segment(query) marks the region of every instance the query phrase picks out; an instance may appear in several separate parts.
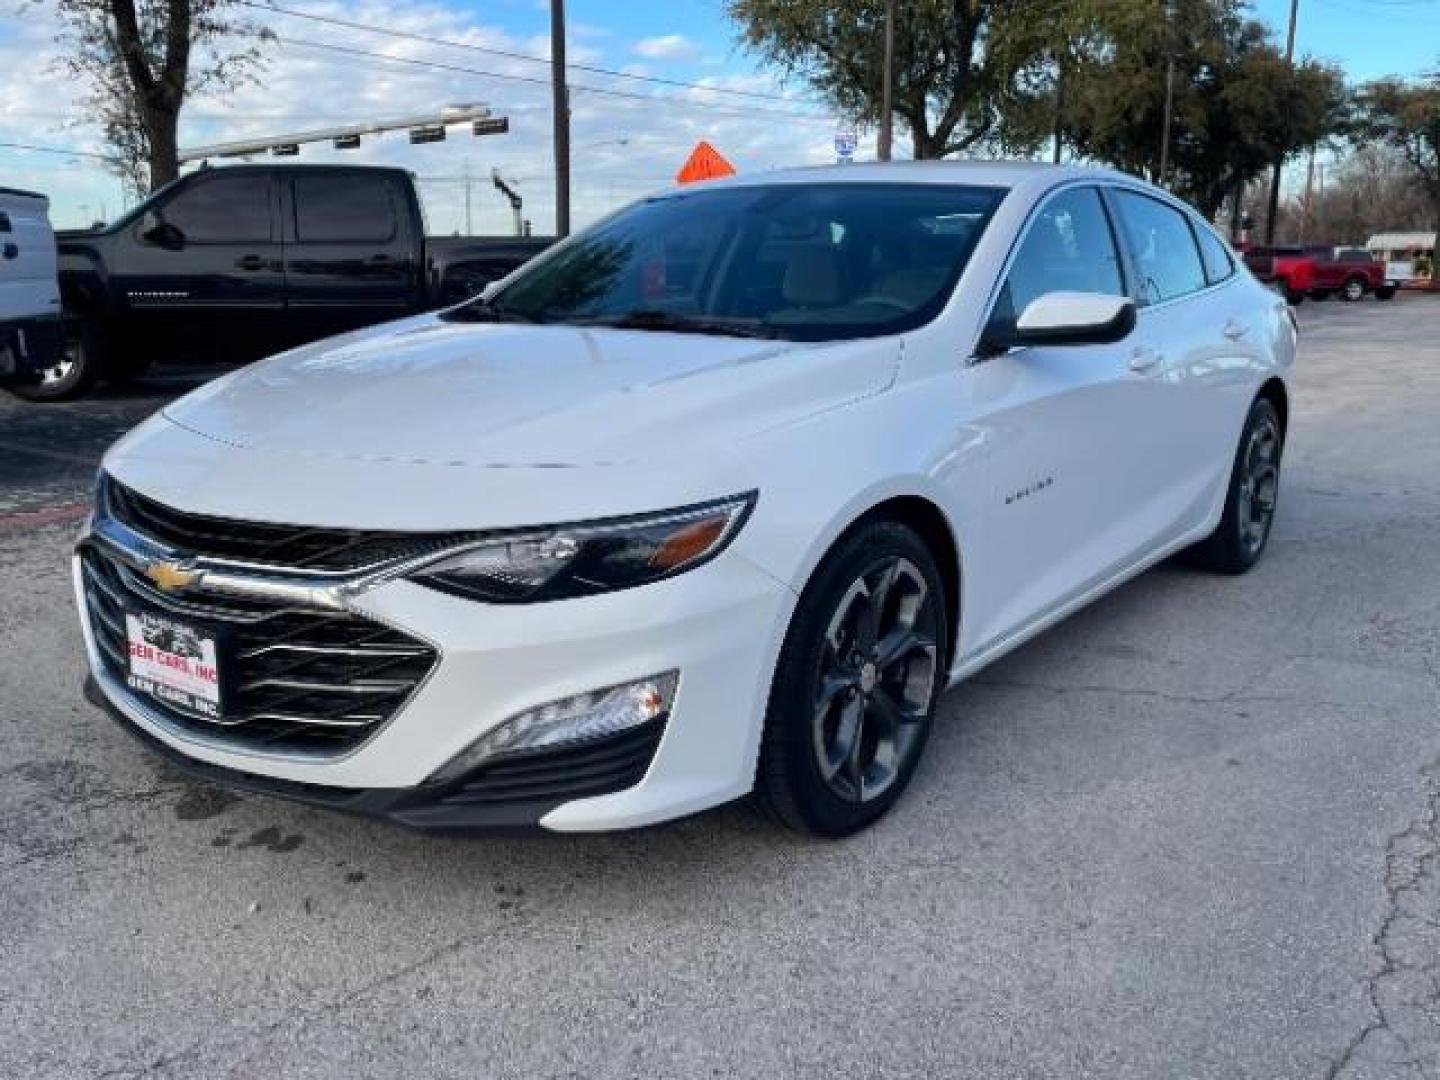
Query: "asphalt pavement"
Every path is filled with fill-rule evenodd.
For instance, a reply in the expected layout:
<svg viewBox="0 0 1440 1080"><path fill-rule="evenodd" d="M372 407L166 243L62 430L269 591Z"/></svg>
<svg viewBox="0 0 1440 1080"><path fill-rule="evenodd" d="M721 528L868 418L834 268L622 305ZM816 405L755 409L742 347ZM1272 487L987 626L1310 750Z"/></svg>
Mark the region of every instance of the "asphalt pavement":
<svg viewBox="0 0 1440 1080"><path fill-rule="evenodd" d="M775 830L742 804L658 829L620 835L439 840L256 796L238 796L182 781L80 698L81 648L68 586L67 548L103 445L206 372L169 375L93 401L47 409L0 397L0 1073L16 1078L562 1077L1412 1078L1440 1076L1440 297L1389 302L1308 304L1278 523L1266 559L1247 577L1222 579L1168 564L1143 576L951 692L911 792L879 827L841 844L802 840Z"/></svg>

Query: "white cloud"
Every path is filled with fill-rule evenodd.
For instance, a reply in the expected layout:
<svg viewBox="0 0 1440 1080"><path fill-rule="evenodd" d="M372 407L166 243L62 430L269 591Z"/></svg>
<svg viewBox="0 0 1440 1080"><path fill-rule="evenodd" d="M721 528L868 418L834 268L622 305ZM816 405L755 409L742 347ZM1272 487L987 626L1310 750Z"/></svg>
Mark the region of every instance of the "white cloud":
<svg viewBox="0 0 1440 1080"><path fill-rule="evenodd" d="M701 52L700 48L681 33L640 39L634 46L634 52L648 59L685 60L699 57Z"/></svg>

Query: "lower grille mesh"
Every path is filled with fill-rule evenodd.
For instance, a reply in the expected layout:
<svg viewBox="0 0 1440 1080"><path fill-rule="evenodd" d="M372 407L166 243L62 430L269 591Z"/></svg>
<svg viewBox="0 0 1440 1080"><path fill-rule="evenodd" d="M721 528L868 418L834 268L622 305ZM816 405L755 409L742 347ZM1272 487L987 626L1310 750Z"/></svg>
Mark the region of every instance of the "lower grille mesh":
<svg viewBox="0 0 1440 1080"><path fill-rule="evenodd" d="M251 748L337 754L357 746L394 714L434 666L438 656L430 644L354 613L285 609L267 603L206 596L167 597L150 587L138 575L92 546L81 554L91 629L107 674L124 684L128 669L125 614L147 612L168 616L216 633L220 667L228 685L225 723L203 721L146 696L145 706L161 713L178 728Z"/></svg>

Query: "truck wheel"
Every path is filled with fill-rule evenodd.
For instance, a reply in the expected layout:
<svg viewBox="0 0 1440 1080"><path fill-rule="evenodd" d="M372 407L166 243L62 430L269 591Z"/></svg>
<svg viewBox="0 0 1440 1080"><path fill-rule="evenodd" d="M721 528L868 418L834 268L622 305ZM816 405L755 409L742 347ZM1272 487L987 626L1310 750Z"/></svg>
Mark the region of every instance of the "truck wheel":
<svg viewBox="0 0 1440 1080"><path fill-rule="evenodd" d="M1287 286L1282 290L1286 300L1291 306L1298 306L1303 303L1306 297L1306 293L1302 290L1294 289Z"/></svg>
<svg viewBox="0 0 1440 1080"><path fill-rule="evenodd" d="M81 396L89 390L99 378L103 363L102 344L96 327L87 321L67 327L64 348L51 364L41 371L40 381L20 384L13 387L14 393L27 400L38 402L50 402L68 400Z"/></svg>
<svg viewBox="0 0 1440 1080"><path fill-rule="evenodd" d="M1341 291L1341 298L1350 302L1360 301L1365 296L1367 289L1366 280L1360 277L1353 277L1346 280Z"/></svg>
<svg viewBox="0 0 1440 1080"><path fill-rule="evenodd" d="M1380 286L1375 291L1375 295L1378 300L1385 301L1393 300L1397 292L1397 287L1392 285Z"/></svg>
<svg viewBox="0 0 1440 1080"><path fill-rule="evenodd" d="M1318 302L1328 300L1332 295L1330 291L1325 289L1315 289L1309 294L1311 299Z"/></svg>

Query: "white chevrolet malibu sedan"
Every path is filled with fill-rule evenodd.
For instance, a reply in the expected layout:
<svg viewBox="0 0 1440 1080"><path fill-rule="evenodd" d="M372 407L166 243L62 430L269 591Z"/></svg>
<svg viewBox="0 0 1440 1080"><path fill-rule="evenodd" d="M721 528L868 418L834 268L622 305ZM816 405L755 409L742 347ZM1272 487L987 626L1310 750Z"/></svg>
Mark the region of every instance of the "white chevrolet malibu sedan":
<svg viewBox="0 0 1440 1080"><path fill-rule="evenodd" d="M1127 579L1179 551L1217 572L1242 573L1262 555L1275 509L1297 333L1284 302L1254 281L1205 221L1166 193L1117 172L1011 164L923 163L781 172L666 192L614 213L463 306L299 348L215 381L145 422L109 451L73 566L95 701L143 741L200 777L437 831L529 826L561 831L627 828L688 814L752 792L783 824L830 837L858 831L894 805L919 765L942 691Z"/></svg>

